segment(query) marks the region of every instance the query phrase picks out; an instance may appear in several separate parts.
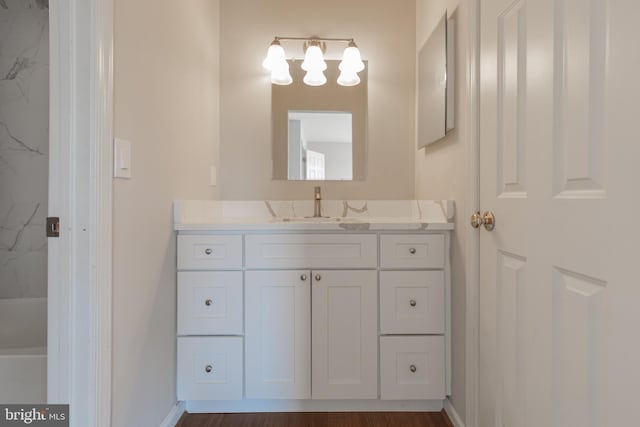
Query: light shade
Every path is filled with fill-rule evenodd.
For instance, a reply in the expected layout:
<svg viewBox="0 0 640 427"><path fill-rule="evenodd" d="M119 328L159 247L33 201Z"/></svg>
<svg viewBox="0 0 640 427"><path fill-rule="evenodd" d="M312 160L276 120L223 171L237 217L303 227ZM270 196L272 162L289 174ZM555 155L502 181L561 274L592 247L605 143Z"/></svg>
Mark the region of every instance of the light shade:
<svg viewBox="0 0 640 427"><path fill-rule="evenodd" d="M272 71L278 67L282 68L284 63L286 64L285 52L279 41L276 38L269 47L267 55L262 64L265 69Z"/></svg>
<svg viewBox="0 0 640 427"><path fill-rule="evenodd" d="M324 85L327 81L325 74L324 76L323 70L311 70L307 72L303 80L304 83L310 86L320 86Z"/></svg>
<svg viewBox="0 0 640 427"><path fill-rule="evenodd" d="M362 71L365 67L364 63L362 62L360 52L355 43L351 41L348 47L344 50L342 60L339 66L339 70L355 73Z"/></svg>
<svg viewBox="0 0 640 427"><path fill-rule="evenodd" d="M289 71L289 64L284 60L284 64L280 64L272 70L271 77L271 83L278 85L290 85L293 81L292 77Z"/></svg>
<svg viewBox="0 0 640 427"><path fill-rule="evenodd" d="M337 83L342 86L355 86L359 84L361 80L356 72L346 71L341 71L341 72L337 80Z"/></svg>
<svg viewBox="0 0 640 427"><path fill-rule="evenodd" d="M308 47L305 53L305 57L301 67L305 71L311 71L315 72L322 71L326 70L327 66L326 62L324 61L322 49L317 42L312 41Z"/></svg>

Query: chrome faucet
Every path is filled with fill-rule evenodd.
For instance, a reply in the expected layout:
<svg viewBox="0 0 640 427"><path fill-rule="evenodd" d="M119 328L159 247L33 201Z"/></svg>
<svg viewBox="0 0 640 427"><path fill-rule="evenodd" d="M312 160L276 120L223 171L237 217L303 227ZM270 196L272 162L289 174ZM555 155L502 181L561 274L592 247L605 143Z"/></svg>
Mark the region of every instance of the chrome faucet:
<svg viewBox="0 0 640 427"><path fill-rule="evenodd" d="M322 217L321 210L321 199L322 201L321 192L321 188L320 186L316 186L314 190L314 212L313 216L314 218L318 218Z"/></svg>

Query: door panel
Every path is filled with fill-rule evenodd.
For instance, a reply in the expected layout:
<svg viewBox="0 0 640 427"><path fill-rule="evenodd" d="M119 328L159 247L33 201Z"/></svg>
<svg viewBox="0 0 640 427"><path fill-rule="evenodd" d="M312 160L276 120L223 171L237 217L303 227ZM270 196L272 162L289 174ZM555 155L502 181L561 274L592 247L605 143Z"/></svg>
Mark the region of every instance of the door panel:
<svg viewBox="0 0 640 427"><path fill-rule="evenodd" d="M636 272L638 231L636 216L640 206L637 195L640 130L638 126L640 87L636 80L640 70L639 2L591 0L486 0L481 1L480 116L480 208L494 212L497 224L491 233L481 228L479 419L480 427L599 427L640 425L633 398L640 383L640 345L635 338L640 312L636 307L640 294Z"/></svg>

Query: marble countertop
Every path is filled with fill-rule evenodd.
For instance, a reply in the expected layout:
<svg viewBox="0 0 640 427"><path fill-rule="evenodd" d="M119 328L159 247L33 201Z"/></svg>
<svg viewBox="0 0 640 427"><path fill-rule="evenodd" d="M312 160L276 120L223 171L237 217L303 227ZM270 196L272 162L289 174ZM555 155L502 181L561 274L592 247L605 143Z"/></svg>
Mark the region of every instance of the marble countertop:
<svg viewBox="0 0 640 427"><path fill-rule="evenodd" d="M288 231L304 231L308 230L327 231L374 231L387 230L410 231L427 231L452 230L455 211L454 202L450 200L394 200L390 201L378 200L322 200L322 213L325 218L310 218L313 214L313 201L228 201L206 200L176 200L174 204L174 229L178 231Z"/></svg>

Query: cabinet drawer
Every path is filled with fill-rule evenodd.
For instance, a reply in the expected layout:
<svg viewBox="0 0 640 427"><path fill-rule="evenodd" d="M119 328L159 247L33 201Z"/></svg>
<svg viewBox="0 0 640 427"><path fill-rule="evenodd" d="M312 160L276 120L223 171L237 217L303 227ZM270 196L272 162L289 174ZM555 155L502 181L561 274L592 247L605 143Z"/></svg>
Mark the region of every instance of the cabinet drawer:
<svg viewBox="0 0 640 427"><path fill-rule="evenodd" d="M392 337L380 337L380 361L381 399L388 400L445 399L445 369L444 336L414 336Z"/></svg>
<svg viewBox="0 0 640 427"><path fill-rule="evenodd" d="M177 368L177 400L231 400L242 399L243 389L243 345L241 337L179 337L178 341Z"/></svg>
<svg viewBox="0 0 640 427"><path fill-rule="evenodd" d="M381 235L380 240L380 264L381 268L395 269L410 268L408 269L419 268L443 268L445 260L444 254L445 250L444 245L445 239L443 234L434 234L432 235Z"/></svg>
<svg viewBox="0 0 640 427"><path fill-rule="evenodd" d="M242 335L243 300L242 271L232 272L178 272L178 308L177 329L178 335Z"/></svg>
<svg viewBox="0 0 640 427"><path fill-rule="evenodd" d="M178 258L177 264L178 270L200 270L223 269L242 269L242 235L205 235L201 236L193 235L179 235L177 248Z"/></svg>
<svg viewBox="0 0 640 427"><path fill-rule="evenodd" d="M288 268L377 268L377 244L375 235L325 235L303 234L299 235L289 234L274 234L270 235L246 235L246 267L259 269Z"/></svg>
<svg viewBox="0 0 640 427"><path fill-rule="evenodd" d="M382 334L439 334L444 333L445 325L445 306L444 271L383 271L380 274L380 317Z"/></svg>

